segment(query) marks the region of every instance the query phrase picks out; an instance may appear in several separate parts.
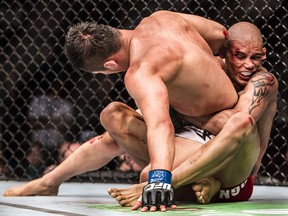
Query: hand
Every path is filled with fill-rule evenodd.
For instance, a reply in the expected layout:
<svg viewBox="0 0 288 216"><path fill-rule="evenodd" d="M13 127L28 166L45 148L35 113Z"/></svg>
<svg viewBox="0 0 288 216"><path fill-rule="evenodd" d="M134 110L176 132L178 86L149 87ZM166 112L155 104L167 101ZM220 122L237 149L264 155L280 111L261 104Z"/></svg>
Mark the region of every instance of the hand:
<svg viewBox="0 0 288 216"><path fill-rule="evenodd" d="M174 189L171 184L172 178L172 176L170 172L165 170L153 170L149 172L148 185L147 185L143 188L142 199L142 206L141 211L146 211L150 208L150 211L156 211L158 208L162 211L166 211L167 207L175 208L176 207L174 199Z"/></svg>

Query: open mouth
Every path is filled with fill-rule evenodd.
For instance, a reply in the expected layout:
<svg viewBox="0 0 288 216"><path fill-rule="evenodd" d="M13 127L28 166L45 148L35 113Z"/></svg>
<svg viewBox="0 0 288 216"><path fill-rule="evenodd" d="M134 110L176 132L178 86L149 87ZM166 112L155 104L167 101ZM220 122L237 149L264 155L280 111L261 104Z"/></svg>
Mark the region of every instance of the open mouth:
<svg viewBox="0 0 288 216"><path fill-rule="evenodd" d="M243 80L247 81L248 80L252 77L254 73L253 72L249 72L245 71L246 72L241 72L240 74L240 78Z"/></svg>

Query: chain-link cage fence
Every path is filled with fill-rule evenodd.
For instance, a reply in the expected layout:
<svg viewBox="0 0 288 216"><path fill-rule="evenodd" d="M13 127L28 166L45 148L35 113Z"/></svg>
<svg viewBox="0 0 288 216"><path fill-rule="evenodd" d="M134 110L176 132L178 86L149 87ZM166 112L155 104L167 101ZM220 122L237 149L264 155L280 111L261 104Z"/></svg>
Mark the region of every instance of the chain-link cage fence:
<svg viewBox="0 0 288 216"><path fill-rule="evenodd" d="M263 160L259 175L258 184L286 184L288 177L287 159L288 155L287 148L288 130L287 126L288 114L287 68L288 60L287 48L288 44L288 0L240 0L230 1L218 0L214 1L208 0L160 0L156 1L134 0L58 0L10 0L0 2L0 47L1 51L0 58L1 67L0 74L0 113L1 117L0 128L1 141L0 146L0 175L4 180L15 179L32 179L43 175L51 166L56 165L60 162L67 152L73 151L73 145L78 145L92 137L104 131L99 122L99 114L104 107L112 101L122 101L135 108L134 102L128 94L123 84L123 74L109 75L94 75L73 70L66 58L63 50L65 33L70 25L83 21L96 21L103 24L108 24L114 27L132 29L137 25L142 18L160 9L196 14L215 20L228 27L238 21L250 21L257 25L263 34L265 45L268 51L267 60L263 65L269 70L275 74L279 81L279 89L278 108L271 135L269 146ZM76 177L77 181L97 181L132 182L138 178L137 172L129 171L131 167L122 168L123 159L116 158L106 166L97 171L84 174Z"/></svg>

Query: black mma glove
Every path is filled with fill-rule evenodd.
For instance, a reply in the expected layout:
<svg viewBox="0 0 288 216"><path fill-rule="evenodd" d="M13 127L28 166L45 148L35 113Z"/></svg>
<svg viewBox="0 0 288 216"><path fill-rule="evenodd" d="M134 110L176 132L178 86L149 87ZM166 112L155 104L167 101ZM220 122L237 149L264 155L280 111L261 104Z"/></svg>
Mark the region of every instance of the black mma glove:
<svg viewBox="0 0 288 216"><path fill-rule="evenodd" d="M174 198L174 189L171 184L172 182L172 173L166 170L151 170L149 173L148 181L148 185L147 185L143 188L142 197L142 207L147 207L156 206L158 210L162 204L167 207L168 207L175 203Z"/></svg>

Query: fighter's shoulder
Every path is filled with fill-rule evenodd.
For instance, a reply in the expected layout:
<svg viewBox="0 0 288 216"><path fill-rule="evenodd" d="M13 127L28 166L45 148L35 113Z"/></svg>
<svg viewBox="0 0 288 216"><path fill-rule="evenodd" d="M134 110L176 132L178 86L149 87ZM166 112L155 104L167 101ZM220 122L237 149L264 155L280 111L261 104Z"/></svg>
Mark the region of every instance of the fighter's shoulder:
<svg viewBox="0 0 288 216"><path fill-rule="evenodd" d="M260 71L255 74L251 79L251 81L256 81L260 79L262 80L266 80L272 83L273 83L277 82L278 84L277 78L276 78L274 74L266 69L267 68L262 67Z"/></svg>
<svg viewBox="0 0 288 216"><path fill-rule="evenodd" d="M175 12L173 12L165 10L160 10L158 11L157 11L151 14L149 17L153 17L164 16L172 16L178 14Z"/></svg>
<svg viewBox="0 0 288 216"><path fill-rule="evenodd" d="M278 81L274 74L273 73L268 71L267 69L263 67L263 68L251 78L250 83L251 83L255 86L267 88L269 88L270 95L271 94L276 94L278 90Z"/></svg>
<svg viewBox="0 0 288 216"><path fill-rule="evenodd" d="M157 23L158 26L165 26L166 28L170 28L168 27L173 26L174 29L177 22L180 27L182 22L186 20L185 18L187 15L182 13L170 11L162 10L160 10L153 13L149 16L145 18L140 22L142 23L146 23L146 22L150 23L154 21L153 20Z"/></svg>

